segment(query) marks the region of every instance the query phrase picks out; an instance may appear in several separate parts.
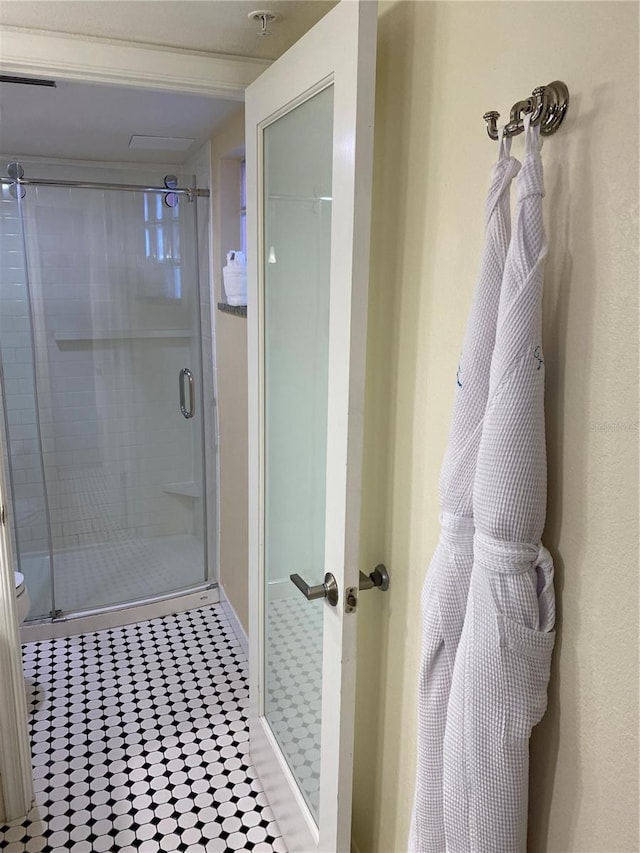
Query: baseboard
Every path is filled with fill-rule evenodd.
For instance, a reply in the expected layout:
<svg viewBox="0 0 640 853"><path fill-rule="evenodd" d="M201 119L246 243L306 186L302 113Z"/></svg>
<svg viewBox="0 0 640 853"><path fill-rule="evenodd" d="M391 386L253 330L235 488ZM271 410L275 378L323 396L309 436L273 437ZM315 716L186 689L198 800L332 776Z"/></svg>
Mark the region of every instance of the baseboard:
<svg viewBox="0 0 640 853"><path fill-rule="evenodd" d="M233 629L237 639L244 651L247 659L249 658L249 648L248 637L234 609L227 596L223 586L219 584L220 603Z"/></svg>

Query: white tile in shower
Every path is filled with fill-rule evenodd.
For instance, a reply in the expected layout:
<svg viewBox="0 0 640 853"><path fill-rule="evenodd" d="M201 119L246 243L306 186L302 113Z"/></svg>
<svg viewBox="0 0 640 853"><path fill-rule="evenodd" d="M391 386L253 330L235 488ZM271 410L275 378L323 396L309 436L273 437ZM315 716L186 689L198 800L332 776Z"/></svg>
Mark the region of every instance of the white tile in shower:
<svg viewBox="0 0 640 853"><path fill-rule="evenodd" d="M122 602L141 601L153 596L205 582L202 544L194 535L163 536L154 528L151 536L132 539L125 535L119 536L112 530L111 542L104 543L104 534L95 534L96 543L57 551L54 559L56 608L68 613L79 612ZM50 611L50 580L49 560L46 553L35 553L22 557L21 565L32 602L32 612L38 616ZM91 534L82 537L87 541Z"/></svg>

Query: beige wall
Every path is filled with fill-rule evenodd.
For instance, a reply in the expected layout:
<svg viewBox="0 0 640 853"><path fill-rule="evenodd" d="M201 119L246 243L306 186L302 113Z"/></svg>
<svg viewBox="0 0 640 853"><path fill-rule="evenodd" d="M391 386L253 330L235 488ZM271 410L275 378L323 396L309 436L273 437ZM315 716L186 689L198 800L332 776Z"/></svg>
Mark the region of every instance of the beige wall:
<svg viewBox="0 0 640 853"><path fill-rule="evenodd" d="M403 853L406 843L414 780L416 689L420 641L419 598L424 575L438 536L437 480L448 430L456 367L481 248L484 195L497 146L486 138L482 114L491 108L504 113L536 86L557 78L567 81L573 101L564 128L543 146L547 192L545 207L550 249L546 270L544 317L549 478L548 520L544 538L556 562L559 630L551 683L549 711L532 739L531 851L602 853L638 850L637 679L638 541L637 394L638 7L635 3L595 2L384 2L380 5L370 331L364 497L363 568L384 557L393 582L388 597L369 595L362 598L353 835L362 853ZM522 151L522 137L513 143L516 156Z"/></svg>
<svg viewBox="0 0 640 853"><path fill-rule="evenodd" d="M215 323L220 473L220 582L243 627L248 628L248 597L247 466L248 442L247 423L247 320L215 309ZM240 106L212 139L213 227L214 301L223 301L222 271L228 250L240 248L240 164L244 148L244 107Z"/></svg>

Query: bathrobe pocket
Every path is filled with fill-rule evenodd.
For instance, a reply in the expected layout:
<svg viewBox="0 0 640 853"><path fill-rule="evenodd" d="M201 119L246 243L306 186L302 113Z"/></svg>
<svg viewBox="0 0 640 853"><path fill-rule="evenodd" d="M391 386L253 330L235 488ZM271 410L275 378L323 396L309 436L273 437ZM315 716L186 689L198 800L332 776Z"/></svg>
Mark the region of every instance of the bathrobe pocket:
<svg viewBox="0 0 640 853"><path fill-rule="evenodd" d="M497 617L501 651L501 661L504 679L505 699L504 737L506 741L515 741L529 738L533 727L541 720L547 705L547 688L549 679L551 659L555 640L555 631L544 631L531 629L499 613Z"/></svg>

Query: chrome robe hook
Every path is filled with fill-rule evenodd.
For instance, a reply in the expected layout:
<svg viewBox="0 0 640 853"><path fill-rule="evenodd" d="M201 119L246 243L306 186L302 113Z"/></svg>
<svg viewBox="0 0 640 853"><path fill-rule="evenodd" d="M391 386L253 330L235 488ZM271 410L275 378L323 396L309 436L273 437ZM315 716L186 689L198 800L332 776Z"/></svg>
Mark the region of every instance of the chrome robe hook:
<svg viewBox="0 0 640 853"><path fill-rule="evenodd" d="M561 81L555 81L545 86L541 86L534 89L530 97L515 103L511 110L510 119L505 128L505 137L511 137L523 132L524 126L522 118L523 114L532 114L531 125L540 125L540 134L547 136L553 134L559 127L564 119L569 103L569 92L565 83ZM483 117L487 124L487 131L490 138L494 140L498 140L498 133L497 122L501 114L496 111L488 111Z"/></svg>

